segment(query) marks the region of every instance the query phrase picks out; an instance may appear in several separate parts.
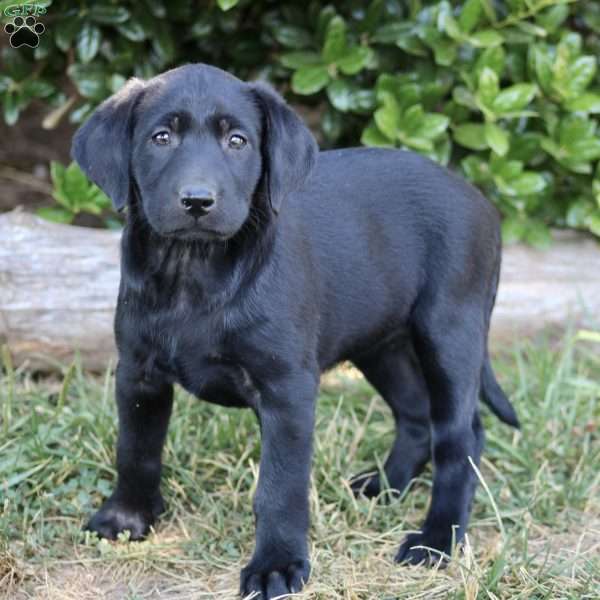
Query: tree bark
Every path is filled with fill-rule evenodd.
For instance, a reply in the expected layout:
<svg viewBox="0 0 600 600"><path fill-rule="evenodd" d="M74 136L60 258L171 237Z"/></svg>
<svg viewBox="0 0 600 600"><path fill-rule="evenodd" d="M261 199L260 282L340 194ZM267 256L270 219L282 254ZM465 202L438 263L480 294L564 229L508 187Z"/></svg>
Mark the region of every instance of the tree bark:
<svg viewBox="0 0 600 600"><path fill-rule="evenodd" d="M79 352L84 368L100 371L116 358L113 336L113 319L119 279L119 232L53 224L21 211L0 214L0 344L7 344L15 364L34 370L52 370L69 361ZM491 339L493 347L519 340L549 327L564 328L566 324L598 325L594 319L600 312L600 246L587 236L573 232L553 232L554 242L550 249L543 251L520 245L507 246L504 251L500 288L492 321Z"/></svg>

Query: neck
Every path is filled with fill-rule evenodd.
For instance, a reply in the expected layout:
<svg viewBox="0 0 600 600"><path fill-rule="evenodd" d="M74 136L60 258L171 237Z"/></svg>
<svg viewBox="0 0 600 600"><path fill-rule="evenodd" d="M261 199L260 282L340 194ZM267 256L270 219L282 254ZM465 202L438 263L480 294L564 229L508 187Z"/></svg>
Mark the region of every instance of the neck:
<svg viewBox="0 0 600 600"><path fill-rule="evenodd" d="M220 242L211 242L180 240L161 236L152 230L143 215L132 204L127 215L127 223L122 236L122 293L143 297L144 301L156 306L167 304L178 300L182 294L188 296L208 310L213 310L233 299L238 289L249 282L261 271L269 254L267 250L273 242L275 233L273 217L269 211L254 207L242 229L231 239Z"/></svg>

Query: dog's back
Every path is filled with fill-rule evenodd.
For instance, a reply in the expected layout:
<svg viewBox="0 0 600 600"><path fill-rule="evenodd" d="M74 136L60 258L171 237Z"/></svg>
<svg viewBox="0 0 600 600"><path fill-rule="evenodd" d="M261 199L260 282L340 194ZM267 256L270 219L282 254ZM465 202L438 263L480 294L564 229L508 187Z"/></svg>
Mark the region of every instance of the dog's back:
<svg viewBox="0 0 600 600"><path fill-rule="evenodd" d="M473 187L423 156L407 151L370 148L354 148L320 153L313 174L303 188L289 197L279 225L288 229L282 240L294 250L288 253L297 270L307 257L297 256L307 251L311 258L311 277L307 279L312 294L319 296L321 360L322 366L328 366L343 357L348 357L363 345L405 328L420 294L459 293L461 289L488 295L494 295L500 256L500 238L499 221L495 208Z"/></svg>

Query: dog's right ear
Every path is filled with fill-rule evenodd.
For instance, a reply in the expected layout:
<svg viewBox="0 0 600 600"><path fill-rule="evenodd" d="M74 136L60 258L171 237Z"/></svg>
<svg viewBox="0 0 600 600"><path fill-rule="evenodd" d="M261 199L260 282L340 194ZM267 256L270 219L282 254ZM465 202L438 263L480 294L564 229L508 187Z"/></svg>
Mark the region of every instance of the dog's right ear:
<svg viewBox="0 0 600 600"><path fill-rule="evenodd" d="M71 155L91 181L98 185L112 200L116 210L122 210L126 204L130 185L130 159L132 140L132 114L144 88L144 82L138 79L131 79L115 94L103 102L77 131L73 140Z"/></svg>

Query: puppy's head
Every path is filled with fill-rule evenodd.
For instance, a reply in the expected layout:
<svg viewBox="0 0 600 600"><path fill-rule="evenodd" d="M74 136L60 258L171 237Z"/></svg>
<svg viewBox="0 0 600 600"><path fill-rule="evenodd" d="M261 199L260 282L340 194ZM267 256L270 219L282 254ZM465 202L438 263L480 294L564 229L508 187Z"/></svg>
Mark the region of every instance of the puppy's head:
<svg viewBox="0 0 600 600"><path fill-rule="evenodd" d="M308 175L315 160L317 149L314 139L300 119L270 87L264 85L245 83L219 69L203 65L188 65L167 72L146 82L133 78L116 94L103 103L75 135L72 154L88 177L111 197L116 208L120 210L133 199L132 191L137 188L143 216L157 233L164 236L211 241L232 238L245 223L258 192L263 192L275 214L279 211L286 196L301 185Z"/></svg>

